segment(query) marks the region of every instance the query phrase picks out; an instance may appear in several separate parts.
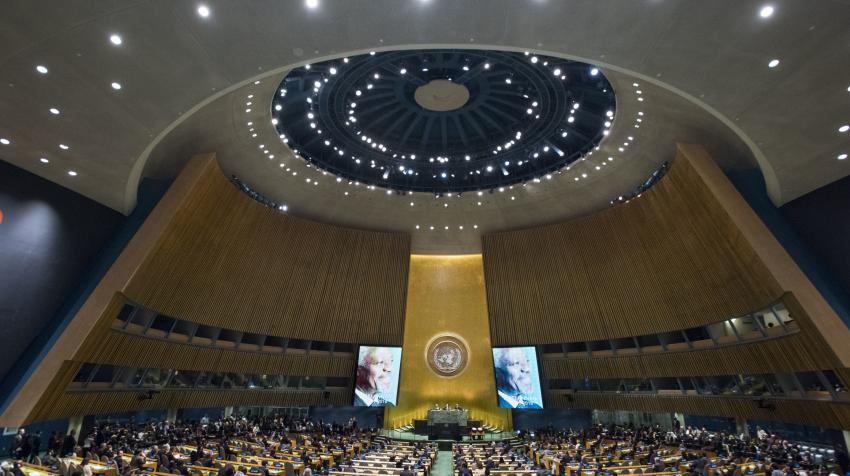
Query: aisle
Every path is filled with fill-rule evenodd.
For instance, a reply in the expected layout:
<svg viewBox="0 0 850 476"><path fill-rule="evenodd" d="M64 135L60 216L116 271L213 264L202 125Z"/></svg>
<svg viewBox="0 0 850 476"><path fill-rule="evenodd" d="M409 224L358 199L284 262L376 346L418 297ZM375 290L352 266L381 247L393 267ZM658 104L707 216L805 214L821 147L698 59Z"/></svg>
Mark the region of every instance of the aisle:
<svg viewBox="0 0 850 476"><path fill-rule="evenodd" d="M431 473L432 476L452 476L452 451L438 451L437 457L434 463Z"/></svg>

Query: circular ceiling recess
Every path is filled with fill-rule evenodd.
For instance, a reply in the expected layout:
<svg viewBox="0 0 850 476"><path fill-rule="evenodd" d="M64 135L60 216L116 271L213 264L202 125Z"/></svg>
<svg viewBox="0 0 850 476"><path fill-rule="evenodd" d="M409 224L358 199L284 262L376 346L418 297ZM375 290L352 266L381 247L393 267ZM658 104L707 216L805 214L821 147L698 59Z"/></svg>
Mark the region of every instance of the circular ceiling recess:
<svg viewBox="0 0 850 476"><path fill-rule="evenodd" d="M518 52L437 49L381 52L332 60L296 68L284 78L271 105L273 120L282 141L302 160L354 183L383 187L398 192L412 191L438 193L491 189L534 179L569 166L595 148L610 128L615 115L615 96L611 85L598 68L585 63Z"/></svg>

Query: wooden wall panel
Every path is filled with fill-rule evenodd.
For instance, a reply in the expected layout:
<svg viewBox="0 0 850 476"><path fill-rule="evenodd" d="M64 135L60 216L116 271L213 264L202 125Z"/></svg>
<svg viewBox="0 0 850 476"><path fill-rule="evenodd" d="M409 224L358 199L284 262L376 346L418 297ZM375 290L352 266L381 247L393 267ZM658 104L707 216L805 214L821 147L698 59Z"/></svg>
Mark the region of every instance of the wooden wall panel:
<svg viewBox="0 0 850 476"><path fill-rule="evenodd" d="M558 343L639 335L686 328L749 312L766 305L783 294L781 289L691 166L686 160L677 160L663 179L639 198L587 217L559 224L484 235L483 244L491 333L495 345Z"/></svg>
<svg viewBox="0 0 850 476"><path fill-rule="evenodd" d="M655 412L677 412L689 415L703 415L722 416L734 418L784 421L806 425L840 429L850 429L850 405L818 401L786 400L770 399L774 409L760 408L756 400L741 398L672 396L654 396L585 394L569 395L562 395L551 396L547 402L548 407Z"/></svg>
<svg viewBox="0 0 850 476"><path fill-rule="evenodd" d="M29 421L37 421L63 418L78 415L91 415L114 412L156 409L238 406L298 406L321 405L349 405L351 401L351 391L330 391L326 394L320 390L314 391L203 390L195 391L177 390L171 391L167 390L153 396L151 400L139 400L136 392L125 391L119 392L78 392L66 393L50 405L39 405Z"/></svg>
<svg viewBox="0 0 850 476"><path fill-rule="evenodd" d="M280 353L242 351L190 345L130 335L115 331L110 331L105 338L76 357L78 361L129 367L172 368L183 370L210 370L225 372L347 377L354 376L355 360L353 356L346 357L317 354L309 355L287 355Z"/></svg>
<svg viewBox="0 0 850 476"><path fill-rule="evenodd" d="M587 358L572 358L546 357L541 361L542 373L547 378L621 378L725 375L796 372L831 369L840 370L843 364L826 342L793 294L787 293L781 299L800 330L796 333L771 339L697 350L630 355L625 356Z"/></svg>
<svg viewBox="0 0 850 476"><path fill-rule="evenodd" d="M214 326L264 334L334 342L402 344L402 336L410 241L408 234L364 231L322 224L279 213L254 201L231 184L217 167L209 167L123 291L134 301L167 315Z"/></svg>

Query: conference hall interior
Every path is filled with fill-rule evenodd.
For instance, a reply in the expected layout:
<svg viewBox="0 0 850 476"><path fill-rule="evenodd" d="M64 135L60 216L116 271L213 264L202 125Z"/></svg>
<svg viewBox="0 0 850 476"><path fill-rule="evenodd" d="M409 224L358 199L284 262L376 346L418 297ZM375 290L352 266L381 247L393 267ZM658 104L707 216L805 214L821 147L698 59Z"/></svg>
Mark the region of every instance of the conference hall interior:
<svg viewBox="0 0 850 476"><path fill-rule="evenodd" d="M838 0L7 0L0 11L0 476L850 476L850 3Z"/></svg>

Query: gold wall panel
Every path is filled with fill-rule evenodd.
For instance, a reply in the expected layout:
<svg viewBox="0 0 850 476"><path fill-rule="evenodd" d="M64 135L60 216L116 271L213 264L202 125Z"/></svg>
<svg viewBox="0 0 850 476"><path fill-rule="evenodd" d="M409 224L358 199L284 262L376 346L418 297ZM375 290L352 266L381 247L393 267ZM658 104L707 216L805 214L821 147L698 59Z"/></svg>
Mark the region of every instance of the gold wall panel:
<svg viewBox="0 0 850 476"><path fill-rule="evenodd" d="M386 409L385 425L390 428L408 424L413 420L426 418L428 409L436 403L458 403L470 410L470 418L503 428L511 428L511 410L498 409L488 322L482 255L443 256L413 255L410 260L410 268L398 405ZM465 370L457 376L449 378L439 376L429 368L425 357L428 343L434 336L445 333L454 334L462 339L469 346L469 361Z"/></svg>

